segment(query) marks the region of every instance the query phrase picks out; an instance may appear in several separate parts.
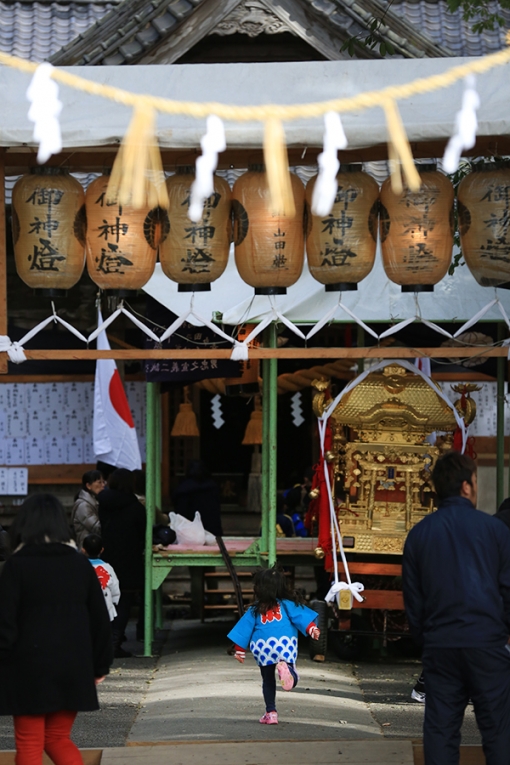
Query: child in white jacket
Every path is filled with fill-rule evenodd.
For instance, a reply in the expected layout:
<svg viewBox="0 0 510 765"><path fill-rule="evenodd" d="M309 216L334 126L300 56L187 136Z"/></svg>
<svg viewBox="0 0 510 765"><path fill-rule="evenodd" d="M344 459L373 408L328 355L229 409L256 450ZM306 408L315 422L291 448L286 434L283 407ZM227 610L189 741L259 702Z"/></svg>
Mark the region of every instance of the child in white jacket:
<svg viewBox="0 0 510 765"><path fill-rule="evenodd" d="M96 572L102 589L111 622L118 615L115 606L120 601L120 590L119 581L115 572L112 566L101 559L100 556L103 550L102 538L96 534L89 534L84 539L82 545L82 552L88 557Z"/></svg>

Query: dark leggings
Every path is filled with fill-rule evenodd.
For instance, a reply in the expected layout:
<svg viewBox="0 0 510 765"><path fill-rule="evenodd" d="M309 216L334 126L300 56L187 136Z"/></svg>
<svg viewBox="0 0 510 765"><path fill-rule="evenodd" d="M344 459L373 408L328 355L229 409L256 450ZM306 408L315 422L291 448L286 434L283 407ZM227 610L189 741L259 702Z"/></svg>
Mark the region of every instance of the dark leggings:
<svg viewBox="0 0 510 765"><path fill-rule="evenodd" d="M260 666L262 678L262 689L264 700L266 707L266 712L271 712L276 711L275 699L276 695L276 681L275 674L276 664L270 664L272 665ZM298 677L293 664L287 663L287 665L294 679L294 687L297 685Z"/></svg>

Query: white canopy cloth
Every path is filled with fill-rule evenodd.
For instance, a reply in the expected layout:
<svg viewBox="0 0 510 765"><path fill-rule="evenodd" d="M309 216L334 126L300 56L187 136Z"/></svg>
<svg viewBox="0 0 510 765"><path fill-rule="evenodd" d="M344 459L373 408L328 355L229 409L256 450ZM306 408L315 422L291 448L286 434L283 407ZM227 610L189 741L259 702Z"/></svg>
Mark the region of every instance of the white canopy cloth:
<svg viewBox="0 0 510 765"><path fill-rule="evenodd" d="M305 103L351 96L443 72L472 58L427 59L303 62L278 63L107 67L69 67L70 71L91 80L123 88L139 94L152 94L177 100L219 102L238 105L284 104ZM63 104L60 120L64 148L95 146L119 143L126 131L133 110L114 102L60 85L59 97ZM449 88L401 101L399 107L409 140L420 141L449 138L454 130L456 114L462 102L463 83L459 82ZM30 81L29 75L0 66L0 99L3 106L0 145L12 147L33 144L32 125L27 118L28 104L20 95L25 93ZM509 135L510 131L510 102L507 97L508 66L501 66L477 78L477 86L481 100L477 136ZM358 112L342 114L342 121L350 149L373 146L387 141L385 116L379 107ZM199 147L206 121L178 115L159 115L157 134L162 147L177 148ZM284 124L288 146L322 146L324 125L322 118L298 120ZM252 148L262 146L263 126L259 123L225 123L227 146Z"/></svg>
<svg viewBox="0 0 510 765"><path fill-rule="evenodd" d="M468 321L495 297L495 289L480 287L465 265L456 269L453 276L447 276L436 286L433 293L421 293L418 299L421 317L432 322ZM194 304L197 312L210 320L216 311L222 314L224 323L234 325L247 321L259 321L271 310L267 296L254 296L254 289L243 282L236 269L232 250L227 268L219 279L212 283L210 292L195 293ZM375 268L358 286L358 291L342 293L342 302L362 320L368 322L400 320L416 315L415 295L402 292L399 286L389 281L384 272L378 247ZM287 290L287 295L273 298L277 307L286 318L296 324L314 324L338 303L338 293L326 293L324 287L311 276L306 264L299 281ZM144 288L146 292L172 312L181 315L190 307L190 293L178 293L178 285L166 277L158 264L152 277ZM510 315L510 290L498 289L497 294L506 311ZM483 315L484 320L502 320L501 314L496 306ZM348 315L339 310L335 320L351 321ZM198 323L190 317L191 323Z"/></svg>

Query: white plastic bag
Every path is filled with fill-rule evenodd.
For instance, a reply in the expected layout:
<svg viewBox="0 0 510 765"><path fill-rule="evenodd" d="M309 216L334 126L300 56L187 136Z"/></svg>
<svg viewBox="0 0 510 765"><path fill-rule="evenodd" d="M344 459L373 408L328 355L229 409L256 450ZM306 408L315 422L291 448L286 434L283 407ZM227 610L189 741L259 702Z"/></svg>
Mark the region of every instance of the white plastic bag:
<svg viewBox="0 0 510 765"><path fill-rule="evenodd" d="M181 545L204 545L206 540L206 533L203 526L200 514L197 510L193 522L180 515L172 512L170 514L170 527L176 532L177 538L177 544Z"/></svg>
<svg viewBox="0 0 510 765"><path fill-rule="evenodd" d="M215 545L217 544L216 539L216 537L210 532L206 530L205 531L205 545Z"/></svg>

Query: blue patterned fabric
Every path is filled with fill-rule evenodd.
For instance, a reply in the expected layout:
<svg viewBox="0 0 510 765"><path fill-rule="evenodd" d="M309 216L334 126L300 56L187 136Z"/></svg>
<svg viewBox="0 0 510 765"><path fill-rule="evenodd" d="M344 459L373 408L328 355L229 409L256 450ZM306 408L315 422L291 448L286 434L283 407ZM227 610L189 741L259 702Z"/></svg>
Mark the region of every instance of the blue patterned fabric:
<svg viewBox="0 0 510 765"><path fill-rule="evenodd" d="M242 648L249 647L259 666L267 666L276 663L281 660L291 663L295 663L297 658L297 642L298 630L306 635L306 629L312 621L316 623L318 613L305 606L299 606L288 600L279 601L279 606L263 615L254 612L251 607L228 634L229 639Z"/></svg>

